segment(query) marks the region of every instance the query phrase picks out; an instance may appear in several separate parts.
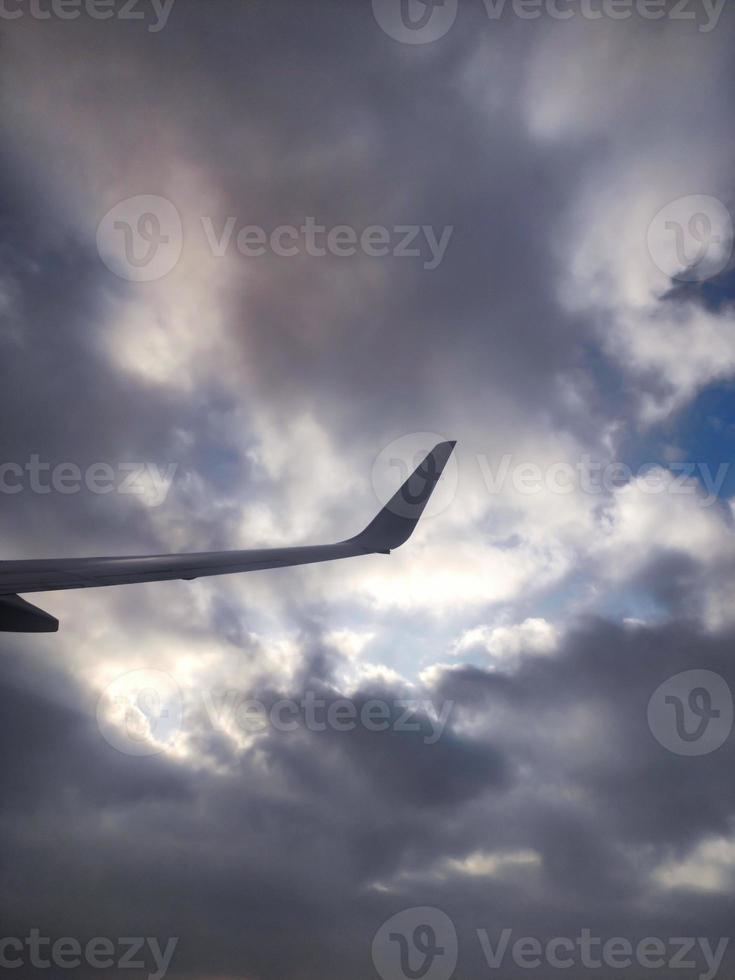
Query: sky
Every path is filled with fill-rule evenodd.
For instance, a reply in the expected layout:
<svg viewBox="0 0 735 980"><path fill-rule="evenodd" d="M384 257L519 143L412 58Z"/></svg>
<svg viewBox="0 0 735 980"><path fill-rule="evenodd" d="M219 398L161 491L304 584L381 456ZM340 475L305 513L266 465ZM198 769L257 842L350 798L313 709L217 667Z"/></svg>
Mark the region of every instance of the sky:
<svg viewBox="0 0 735 980"><path fill-rule="evenodd" d="M480 977L726 977L735 967L735 760L733 756L735 329L732 7L703 0L445 0L172 0L0 0L0 557L7 559L165 553L332 542L359 532L433 444L455 438L458 447L413 538L395 554L221 578L31 596L62 623L58 635L4 635L0 643L0 958L17 977L163 977L197 980L475 980Z"/></svg>

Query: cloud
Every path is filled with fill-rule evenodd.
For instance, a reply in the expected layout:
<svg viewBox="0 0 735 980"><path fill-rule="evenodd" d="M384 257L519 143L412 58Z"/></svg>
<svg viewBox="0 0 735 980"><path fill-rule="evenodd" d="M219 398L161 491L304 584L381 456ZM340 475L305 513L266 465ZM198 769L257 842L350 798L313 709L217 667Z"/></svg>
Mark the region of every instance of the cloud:
<svg viewBox="0 0 735 980"><path fill-rule="evenodd" d="M555 627L545 620L529 618L518 624L507 626L501 625L493 627L485 625L466 630L454 645L453 654L459 657L466 656L476 650L480 650L503 665L517 661L522 654L549 654L557 647L558 637Z"/></svg>
<svg viewBox="0 0 735 980"><path fill-rule="evenodd" d="M732 738L713 754L687 760L668 751L647 728L647 702L661 683L682 670L711 669L732 686L732 505L674 480L675 452L650 474L595 493L552 486L554 468L652 457L649 445L686 446L686 412L699 392L734 372L728 270L719 276L717 304L701 286L676 287L648 250L648 225L667 202L694 194L731 202L731 24L703 36L683 23L489 22L481 5L466 5L446 39L409 49L382 34L368 4L249 4L224 9L178 0L165 29L154 35L134 22L5 22L0 80L0 412L0 461L177 464L164 502L117 494L1 494L3 557L145 553L329 540L354 534L373 516L398 472L391 446L428 431L459 439L457 481L444 507L397 554L225 579L38 596L63 623L58 637L7 637L2 652L3 837L2 912L6 934L180 936L172 976L284 978L369 976L374 932L402 907L445 908L462 938L462 976L488 969L466 937L502 922L521 935L727 935L731 928ZM310 216L325 226L454 228L443 262L430 271L412 257L214 254L205 227L299 225ZM149 284L118 278L97 253L97 225L118 202L139 194L166 196L182 215L182 257L168 275ZM187 707L178 737L155 755L132 757L108 744L96 722L99 697L119 676L142 669L171 676ZM329 701L388 702L415 701L409 732L243 731L231 697L298 701L309 691ZM513 479L530 462L543 477L533 493ZM124 734L125 714L117 704L111 731ZM437 708L447 724L435 742Z"/></svg>

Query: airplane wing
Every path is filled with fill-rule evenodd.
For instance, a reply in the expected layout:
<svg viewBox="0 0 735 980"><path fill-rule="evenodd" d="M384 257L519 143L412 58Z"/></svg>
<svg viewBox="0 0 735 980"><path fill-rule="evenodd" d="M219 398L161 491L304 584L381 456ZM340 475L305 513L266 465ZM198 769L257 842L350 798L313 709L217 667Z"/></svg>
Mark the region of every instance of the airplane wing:
<svg viewBox="0 0 735 980"><path fill-rule="evenodd" d="M455 442L443 442L433 449L370 524L356 536L335 544L203 553L144 556L45 560L0 561L0 632L55 632L58 628L58 620L22 599L17 593L42 592L169 580L191 580L202 577L306 564L376 553L388 554L409 539L454 447Z"/></svg>

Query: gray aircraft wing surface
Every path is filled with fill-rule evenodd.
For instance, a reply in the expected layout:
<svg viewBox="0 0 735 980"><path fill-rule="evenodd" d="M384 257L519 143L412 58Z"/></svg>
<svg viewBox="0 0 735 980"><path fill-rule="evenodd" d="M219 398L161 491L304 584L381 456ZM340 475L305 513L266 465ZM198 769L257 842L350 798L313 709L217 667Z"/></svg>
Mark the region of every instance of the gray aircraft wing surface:
<svg viewBox="0 0 735 980"><path fill-rule="evenodd" d="M0 561L0 632L56 632L59 624L57 619L21 598L19 593L42 592L172 580L191 580L203 577L315 563L369 554L387 554L407 541L412 534L454 448L455 442L442 442L433 449L368 526L356 536L334 544L202 553L120 557Z"/></svg>

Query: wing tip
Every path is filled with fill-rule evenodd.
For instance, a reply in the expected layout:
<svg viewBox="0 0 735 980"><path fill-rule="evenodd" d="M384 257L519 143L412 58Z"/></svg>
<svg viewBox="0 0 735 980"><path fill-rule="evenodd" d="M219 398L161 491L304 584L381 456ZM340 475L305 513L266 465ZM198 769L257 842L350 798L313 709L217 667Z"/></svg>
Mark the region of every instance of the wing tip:
<svg viewBox="0 0 735 980"><path fill-rule="evenodd" d="M352 540L371 553L388 553L406 542L412 534L429 500L456 445L457 440L446 440L435 445L405 482L365 529Z"/></svg>

